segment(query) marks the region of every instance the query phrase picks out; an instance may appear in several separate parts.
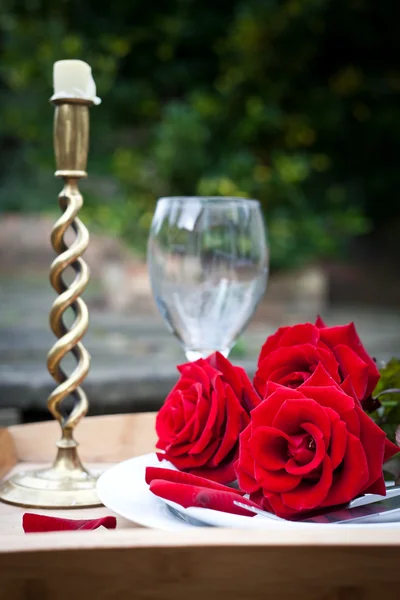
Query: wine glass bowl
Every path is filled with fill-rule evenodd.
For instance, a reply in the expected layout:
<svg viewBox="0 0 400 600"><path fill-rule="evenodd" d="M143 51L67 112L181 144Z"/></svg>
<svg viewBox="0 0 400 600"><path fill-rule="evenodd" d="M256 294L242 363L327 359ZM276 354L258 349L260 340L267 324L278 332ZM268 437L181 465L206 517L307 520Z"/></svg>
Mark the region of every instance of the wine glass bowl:
<svg viewBox="0 0 400 600"><path fill-rule="evenodd" d="M255 200L215 197L172 197L158 199L150 233L148 247L148 267L155 302L168 327L181 343L188 360L205 357L217 350L227 356L233 345L248 323L265 291L268 275L268 252L265 227L259 203Z"/></svg>

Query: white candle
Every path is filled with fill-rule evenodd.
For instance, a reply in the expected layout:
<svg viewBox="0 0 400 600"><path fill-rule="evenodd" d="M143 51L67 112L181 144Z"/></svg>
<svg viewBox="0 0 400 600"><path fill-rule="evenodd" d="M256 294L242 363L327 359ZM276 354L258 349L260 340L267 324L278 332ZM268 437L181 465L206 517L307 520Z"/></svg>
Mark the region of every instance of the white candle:
<svg viewBox="0 0 400 600"><path fill-rule="evenodd" d="M83 61L79 60L63 60L55 62L53 71L54 93L52 100L58 99L80 98L92 101L94 104L98 104L102 101L96 95L96 86L92 76L91 67Z"/></svg>

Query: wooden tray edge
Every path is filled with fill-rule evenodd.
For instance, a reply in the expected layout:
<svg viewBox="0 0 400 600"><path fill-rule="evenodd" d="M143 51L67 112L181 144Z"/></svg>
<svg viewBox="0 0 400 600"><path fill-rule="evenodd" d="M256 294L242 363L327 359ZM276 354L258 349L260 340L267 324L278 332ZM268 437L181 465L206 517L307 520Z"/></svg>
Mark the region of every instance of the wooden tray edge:
<svg viewBox="0 0 400 600"><path fill-rule="evenodd" d="M400 549L400 536L398 531L383 527L375 527L370 530L356 531L348 530L345 537L336 529L327 529L303 532L295 531L249 531L241 530L200 528L185 532L169 532L147 529L131 529L110 531L98 530L90 532L61 532L34 534L27 534L23 536L2 535L0 539L0 555L23 552L91 550L107 549L164 548L223 547L253 548L258 547L347 547L396 547Z"/></svg>

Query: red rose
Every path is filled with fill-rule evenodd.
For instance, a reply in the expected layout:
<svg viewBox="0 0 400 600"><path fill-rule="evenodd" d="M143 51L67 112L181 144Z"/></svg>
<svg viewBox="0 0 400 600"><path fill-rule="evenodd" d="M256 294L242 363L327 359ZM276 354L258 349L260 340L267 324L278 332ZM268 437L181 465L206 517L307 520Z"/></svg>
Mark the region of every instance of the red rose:
<svg viewBox="0 0 400 600"><path fill-rule="evenodd" d="M343 380L348 376L351 380L355 393L360 400L367 399L373 392L380 378L380 374L374 361L366 351L357 333L354 323L342 326L327 327L319 316L315 324L320 329L320 340L328 347L332 350L339 365L340 373Z"/></svg>
<svg viewBox="0 0 400 600"><path fill-rule="evenodd" d="M296 388L304 383L312 374L320 363L336 383L340 384L348 377L354 389L354 395L361 401L369 397L379 379L379 373L375 364L362 345L353 323L339 327L325 327L322 321L318 318L315 325L309 323L280 328L276 333L267 339L261 350L254 380L254 385L259 394L263 397L269 380L291 388Z"/></svg>
<svg viewBox="0 0 400 600"><path fill-rule="evenodd" d="M322 366L318 365L313 374L295 390L268 382L267 397L252 411L250 423L240 436L239 457L235 467L240 488L250 494L250 498L268 510L282 517L290 517L313 510L347 503L359 495L365 493L386 493L382 470L383 463L398 452L398 448L387 439L385 434L362 409L357 399L352 397L331 378ZM348 388L348 379L343 387Z"/></svg>
<svg viewBox="0 0 400 600"><path fill-rule="evenodd" d="M178 367L181 377L167 398L156 418L156 431L159 438L156 446L165 452L158 455L159 459L167 459L180 470L193 473L223 483L228 483L235 479L233 464L237 456L239 435L248 424L250 411L261 401L242 367L234 366L218 352L205 359L201 359Z"/></svg>

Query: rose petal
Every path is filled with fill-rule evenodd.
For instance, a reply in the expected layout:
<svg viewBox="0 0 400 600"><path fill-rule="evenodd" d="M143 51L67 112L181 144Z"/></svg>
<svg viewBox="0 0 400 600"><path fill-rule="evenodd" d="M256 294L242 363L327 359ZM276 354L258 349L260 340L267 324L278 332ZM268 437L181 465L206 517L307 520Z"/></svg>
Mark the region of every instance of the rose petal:
<svg viewBox="0 0 400 600"><path fill-rule="evenodd" d="M117 521L115 517L109 516L96 519L85 520L79 519L68 519L30 513L25 513L22 518L22 526L25 533L31 533L46 532L68 530L93 530L102 527L109 529L115 529Z"/></svg>
<svg viewBox="0 0 400 600"><path fill-rule="evenodd" d="M277 494L271 494L269 495L263 495L261 498L260 504L263 509L282 518L290 519L294 516L299 515L297 511L284 505L281 495ZM250 499L256 503L259 498L258 494L251 494Z"/></svg>
<svg viewBox="0 0 400 600"><path fill-rule="evenodd" d="M341 389L348 395L354 399L354 400L359 401L359 399L356 393L350 377L348 375L340 385Z"/></svg>
<svg viewBox="0 0 400 600"><path fill-rule="evenodd" d="M284 334L290 327L282 327L277 330L276 333L268 337L261 349L258 361L258 365L273 351L278 347L280 340Z"/></svg>
<svg viewBox="0 0 400 600"><path fill-rule="evenodd" d="M226 416L227 415L222 441L214 456L211 461L211 466L217 466L227 455L238 442L238 432L243 429L244 423L249 424L250 418L245 411L229 385L225 385Z"/></svg>
<svg viewBox="0 0 400 600"><path fill-rule="evenodd" d="M320 478L316 483L312 483L303 479L302 481L295 490L282 494L282 501L286 506L295 510L296 511L308 511L319 507L328 494L332 483L332 467L330 459L326 454L322 463L322 470Z"/></svg>
<svg viewBox="0 0 400 600"><path fill-rule="evenodd" d="M261 508L263 507L263 503L264 497L262 489L258 488L254 493L253 491L250 495L250 500L254 502L257 506Z"/></svg>
<svg viewBox="0 0 400 600"><path fill-rule="evenodd" d="M303 423L302 428L311 435L315 443L315 452L311 461L303 465L299 465L293 458L288 461L286 467L285 466L287 472L295 475L304 475L309 473L320 465L326 453L326 451L322 433L313 423Z"/></svg>
<svg viewBox="0 0 400 600"><path fill-rule="evenodd" d="M353 410L355 406L354 400L343 392L339 387L333 386L316 387L306 384L302 386L300 391L308 398L315 400L320 406L325 407L325 406L331 408L341 416L345 415Z"/></svg>
<svg viewBox="0 0 400 600"><path fill-rule="evenodd" d="M311 373L320 360L319 354L316 348L310 344L304 344L288 347L280 347L269 355L259 366L256 376L263 378L270 379L271 374L278 369L280 369L285 365L287 366L286 371L288 373L295 371L307 372Z"/></svg>
<svg viewBox="0 0 400 600"><path fill-rule="evenodd" d="M174 466L180 470L186 470L203 467L216 451L220 443L220 439L214 439L203 451L193 455L190 448L183 452L178 446L171 446L167 447L164 457L168 459Z"/></svg>
<svg viewBox="0 0 400 600"><path fill-rule="evenodd" d="M307 381L304 385L312 387L325 387L334 386L339 387L338 383L332 377L321 363L319 363Z"/></svg>
<svg viewBox="0 0 400 600"><path fill-rule="evenodd" d="M329 347L333 348L339 344L343 344L347 345L356 352L359 357L368 365L369 371L369 380L365 395L367 397L373 392L380 377L379 372L373 360L367 352L362 344L355 327L354 323L349 324L344 326L328 327L320 329L321 340L325 342Z"/></svg>
<svg viewBox="0 0 400 600"><path fill-rule="evenodd" d="M321 315L318 315L315 324L315 326L319 328L320 329L326 327L325 323L324 322L320 316Z"/></svg>
<svg viewBox="0 0 400 600"><path fill-rule="evenodd" d="M400 448L393 443L388 439L386 438L385 442L384 453L384 457L383 461L384 463L400 452ZM400 425L397 429L396 434L396 441L400 441Z"/></svg>
<svg viewBox="0 0 400 600"><path fill-rule="evenodd" d="M339 365L332 351L323 344L319 343L317 347L309 343L304 343L291 346L280 346L259 362L258 368L255 375L254 382L255 387L259 394L264 395L265 391L266 382L270 380L286 384L288 383L295 388L294 373L301 373L300 383L310 376L319 364L322 364L336 382L340 382L339 371Z"/></svg>
<svg viewBox="0 0 400 600"><path fill-rule="evenodd" d="M284 389L288 386L281 386L283 385L269 380L266 384L265 393L263 400L266 399L273 393L279 389Z"/></svg>
<svg viewBox="0 0 400 600"><path fill-rule="evenodd" d="M308 379L310 375L309 371L298 371L290 369L288 372L288 367L285 363L285 365L274 371L269 375L269 381L279 382L281 385L295 389L301 385Z"/></svg>
<svg viewBox="0 0 400 600"><path fill-rule="evenodd" d="M190 450L192 455L201 453L206 450L207 446L211 443L215 441L215 436L219 434L219 426L215 426L217 419L222 423L226 416L226 406L219 401L220 396L219 396L214 389L211 393L210 403L208 408L209 412L207 422L204 424L203 429L199 434L197 441ZM218 381L221 385L221 392L223 388L220 378L218 377L215 383Z"/></svg>
<svg viewBox="0 0 400 600"><path fill-rule="evenodd" d="M251 418L254 429L260 426L271 425L277 413L286 400L291 399L305 399L305 396L297 390L293 390L282 386L278 386L275 391L261 402L251 413Z"/></svg>
<svg viewBox="0 0 400 600"><path fill-rule="evenodd" d="M368 366L349 346L343 345L338 345L333 348L333 351L339 363L343 379L349 376L351 380L354 390L358 399L364 399L368 384L369 370Z"/></svg>
<svg viewBox="0 0 400 600"><path fill-rule="evenodd" d="M237 397L240 398L242 394L242 387L240 377L237 371L237 368L230 363L220 352L215 352L206 359L209 364L222 375L225 381L227 381Z"/></svg>
<svg viewBox="0 0 400 600"><path fill-rule="evenodd" d="M305 344L309 344L316 346L319 340L320 336L318 328L314 325L310 323L305 323L303 324L298 324L287 328L283 333L279 340L279 346L292 346Z"/></svg>
<svg viewBox="0 0 400 600"><path fill-rule="evenodd" d="M199 383L204 391L205 394L208 395L211 389L211 381L210 377L206 374L205 368L209 366L203 358L193 362L186 363L178 366L177 368L182 376L175 386L181 388L182 385L185 385L186 380L188 385L192 385L194 383Z"/></svg>
<svg viewBox="0 0 400 600"><path fill-rule="evenodd" d="M160 497L177 503L185 508L192 507L199 507L247 516L253 516L255 514L233 504L238 500L238 496L233 492L222 491L191 485L160 480L153 480L150 485L151 492ZM240 502L250 506L257 507L254 503L245 498L240 498Z"/></svg>
<svg viewBox="0 0 400 600"><path fill-rule="evenodd" d="M244 431L240 434L239 441L239 456L234 465L235 471L240 489L248 493L252 493L259 489L259 486L255 479L254 472L254 459L249 448L249 440L251 435L252 427L251 422Z"/></svg>
<svg viewBox="0 0 400 600"><path fill-rule="evenodd" d="M179 397L179 401L172 412L180 419L179 427L174 440L174 444L181 444L187 442L192 442L197 438L199 425L199 417L202 421L203 428L205 421L205 415L208 414L207 408L208 404L207 399L203 397L203 389L200 383L194 383L184 392L180 391ZM184 405L189 403L193 405L191 415Z"/></svg>
<svg viewBox="0 0 400 600"><path fill-rule="evenodd" d="M332 424L331 445L330 452L330 456L332 463L332 470L336 469L340 464L343 460L346 449L347 441L347 430L346 425L343 421L339 420L335 420Z"/></svg>
<svg viewBox="0 0 400 600"><path fill-rule="evenodd" d="M333 378L336 383L340 383L341 379L339 372L339 364L333 352L322 343L319 343L317 347L319 358L319 362L318 364L323 366L328 374Z"/></svg>
<svg viewBox="0 0 400 600"><path fill-rule="evenodd" d="M257 392L263 397L265 394L266 384L268 380L273 380L273 373L277 378L295 372L311 373L320 360L320 356L316 348L310 344L303 344L290 347L279 347L268 355L264 360L259 363L254 379L254 386ZM281 382L275 379L277 383Z"/></svg>
<svg viewBox="0 0 400 600"><path fill-rule="evenodd" d="M185 483L202 487L207 487L211 489L215 489L221 491L225 491L237 493L239 495L245 494L239 490L233 489L206 478L192 474L171 469L155 467L146 467L145 480L148 485L155 479L169 481L177 483Z"/></svg>
<svg viewBox="0 0 400 600"><path fill-rule="evenodd" d="M369 478L368 465L364 449L359 439L351 433L348 433L346 449L340 472L336 471L331 488L327 497L322 506L330 506L348 503L358 495L365 486Z"/></svg>
<svg viewBox="0 0 400 600"><path fill-rule="evenodd" d="M189 440L193 434L194 422L194 413L198 398L202 391L198 384L193 384L186 390L185 395L180 389L174 389L169 395L160 410L156 418L156 431L159 438L159 442L158 447L163 447L170 442L177 439L177 443ZM184 417L184 410L183 403L193 402L193 416L186 421Z"/></svg>
<svg viewBox="0 0 400 600"><path fill-rule="evenodd" d="M312 399L305 399L290 399L286 400L279 410L274 419L272 425L276 428L283 431L289 435L297 434L302 431L302 423L309 422L317 426L328 443L330 439L331 429L330 420L323 408L316 402Z"/></svg>
<svg viewBox="0 0 400 600"><path fill-rule="evenodd" d="M181 403L182 408L183 426L191 424L195 411L197 399L202 390L200 386L192 390L192 394L186 394L180 393Z"/></svg>
<svg viewBox="0 0 400 600"><path fill-rule="evenodd" d="M267 470L275 471L284 469L287 461L287 450L290 437L283 432L272 427L258 427L253 433L248 442L251 453L259 466Z"/></svg>
<svg viewBox="0 0 400 600"><path fill-rule="evenodd" d="M301 390L307 397L312 398L322 406L335 411L346 424L348 430L355 435L359 436L360 432L360 426L358 416L354 409L355 405L355 401L349 396L345 394L341 388L336 386L328 387L319 387L304 385L306 386L301 386Z"/></svg>
<svg viewBox="0 0 400 600"><path fill-rule="evenodd" d="M378 478L378 479L366 488L363 492L365 494L376 494L384 496L386 496L386 487L384 479L382 475Z"/></svg>
<svg viewBox="0 0 400 600"><path fill-rule="evenodd" d="M234 463L236 459L236 454L232 454L232 456L228 456L227 459L216 467L212 468L208 466L191 468L187 469L187 472L197 477L204 478L211 481L222 484L228 484L233 482L236 478L234 467Z"/></svg>
<svg viewBox="0 0 400 600"><path fill-rule="evenodd" d="M283 469L279 471L270 471L260 468L255 461L255 478L259 486L263 488L264 493L281 493L290 491L299 485L302 479L300 475L292 475Z"/></svg>
<svg viewBox="0 0 400 600"><path fill-rule="evenodd" d="M386 436L383 430L358 406L355 407L360 421L360 441L363 446L368 466L369 476L364 489L366 489L379 478L383 478L382 468L385 449L385 442Z"/></svg>
<svg viewBox="0 0 400 600"><path fill-rule="evenodd" d="M243 389L242 394L242 404L249 412L255 408L260 403L262 399L256 391L247 374L245 370L240 367L236 367L237 372L239 377L240 377L241 383Z"/></svg>

